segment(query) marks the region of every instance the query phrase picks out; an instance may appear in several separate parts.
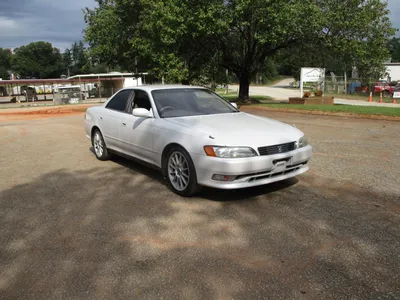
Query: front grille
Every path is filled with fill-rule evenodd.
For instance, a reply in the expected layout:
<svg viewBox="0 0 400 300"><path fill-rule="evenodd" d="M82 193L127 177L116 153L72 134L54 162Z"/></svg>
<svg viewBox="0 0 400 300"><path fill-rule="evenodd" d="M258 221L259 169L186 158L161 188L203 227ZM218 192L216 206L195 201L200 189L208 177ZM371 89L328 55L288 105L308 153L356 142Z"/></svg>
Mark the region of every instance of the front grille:
<svg viewBox="0 0 400 300"><path fill-rule="evenodd" d="M301 168L307 165L308 161L304 161L304 162L293 165L291 165L287 166L287 168L284 172L271 174L272 170L265 171L261 172L245 174L236 176L235 180L238 180L247 177L254 177L249 180L250 181L255 181L253 180L263 179L271 177L277 176L276 174L280 175L287 174L293 171L296 171Z"/></svg>
<svg viewBox="0 0 400 300"><path fill-rule="evenodd" d="M296 144L296 142L292 142L288 143L269 146L260 147L259 146L258 151L261 156L277 154L283 153L295 150Z"/></svg>
<svg viewBox="0 0 400 300"><path fill-rule="evenodd" d="M272 178L279 176L285 175L299 170L301 168L299 167L295 167L295 168L283 171L284 172L275 173L271 174L267 174L263 176L255 177L250 179L249 182L252 182L265 179Z"/></svg>

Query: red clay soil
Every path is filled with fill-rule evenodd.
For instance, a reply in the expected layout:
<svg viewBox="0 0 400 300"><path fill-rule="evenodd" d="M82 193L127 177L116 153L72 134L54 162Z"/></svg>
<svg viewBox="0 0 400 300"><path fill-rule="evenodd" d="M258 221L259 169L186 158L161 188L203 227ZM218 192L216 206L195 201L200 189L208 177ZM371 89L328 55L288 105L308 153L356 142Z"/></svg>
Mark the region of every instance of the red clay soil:
<svg viewBox="0 0 400 300"><path fill-rule="evenodd" d="M26 108L8 109L0 110L0 121L21 120L33 120L52 117L57 117L73 115L83 114L84 110L89 107L94 105L92 104L87 104L83 105L66 106L48 107L40 107Z"/></svg>

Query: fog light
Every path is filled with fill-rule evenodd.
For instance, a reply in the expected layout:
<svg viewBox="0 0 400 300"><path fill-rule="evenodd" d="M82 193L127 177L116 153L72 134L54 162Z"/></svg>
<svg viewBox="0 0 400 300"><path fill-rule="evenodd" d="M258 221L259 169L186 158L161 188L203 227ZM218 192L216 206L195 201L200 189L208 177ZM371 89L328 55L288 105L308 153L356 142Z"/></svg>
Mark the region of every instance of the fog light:
<svg viewBox="0 0 400 300"><path fill-rule="evenodd" d="M212 177L213 180L220 181L231 181L236 180L234 179L238 176L224 175L214 174Z"/></svg>

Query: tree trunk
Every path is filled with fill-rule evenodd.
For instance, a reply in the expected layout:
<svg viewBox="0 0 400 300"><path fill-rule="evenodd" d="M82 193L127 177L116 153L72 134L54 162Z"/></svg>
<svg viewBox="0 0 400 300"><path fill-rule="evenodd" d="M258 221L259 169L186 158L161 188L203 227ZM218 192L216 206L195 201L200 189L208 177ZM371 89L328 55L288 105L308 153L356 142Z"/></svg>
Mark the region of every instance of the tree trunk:
<svg viewBox="0 0 400 300"><path fill-rule="evenodd" d="M245 74L241 73L239 77L239 100L241 101L248 102L249 100L249 92L250 78L249 74Z"/></svg>

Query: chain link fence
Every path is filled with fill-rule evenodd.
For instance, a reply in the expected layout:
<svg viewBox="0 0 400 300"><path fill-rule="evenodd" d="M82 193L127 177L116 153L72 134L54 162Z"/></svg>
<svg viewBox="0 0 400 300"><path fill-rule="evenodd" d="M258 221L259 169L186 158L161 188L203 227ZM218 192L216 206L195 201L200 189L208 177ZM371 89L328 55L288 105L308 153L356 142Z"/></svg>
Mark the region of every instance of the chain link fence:
<svg viewBox="0 0 400 300"><path fill-rule="evenodd" d="M103 102L107 100L122 87L122 84L118 85L114 85L110 82L112 81L102 82L95 80L92 82L71 81L67 83L60 84L54 83L56 84L13 84L13 85L0 82L0 103L13 103L36 102L53 102L57 105L66 104L98 102Z"/></svg>
<svg viewBox="0 0 400 300"><path fill-rule="evenodd" d="M400 82L394 81L390 82L382 81L369 80L365 81L359 79L347 78L339 76L327 76L325 79L325 83L324 92L330 94L340 94L355 95L368 96L371 92L375 95L380 95L381 92L383 97L391 97L394 91L400 90Z"/></svg>

